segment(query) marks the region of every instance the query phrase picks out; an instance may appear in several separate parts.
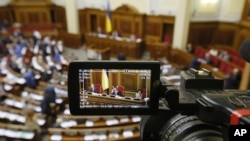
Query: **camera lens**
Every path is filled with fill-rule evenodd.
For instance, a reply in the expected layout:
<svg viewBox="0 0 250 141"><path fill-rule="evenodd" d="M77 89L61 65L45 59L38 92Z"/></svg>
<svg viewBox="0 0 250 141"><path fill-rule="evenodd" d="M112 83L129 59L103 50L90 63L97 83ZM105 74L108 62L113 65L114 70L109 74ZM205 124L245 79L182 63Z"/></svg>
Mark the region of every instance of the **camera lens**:
<svg viewBox="0 0 250 141"><path fill-rule="evenodd" d="M223 141L223 138L222 133L220 128L215 125L208 124L201 121L195 116L190 116L178 114L169 120L168 121L162 129L161 133L160 134L161 141Z"/></svg>

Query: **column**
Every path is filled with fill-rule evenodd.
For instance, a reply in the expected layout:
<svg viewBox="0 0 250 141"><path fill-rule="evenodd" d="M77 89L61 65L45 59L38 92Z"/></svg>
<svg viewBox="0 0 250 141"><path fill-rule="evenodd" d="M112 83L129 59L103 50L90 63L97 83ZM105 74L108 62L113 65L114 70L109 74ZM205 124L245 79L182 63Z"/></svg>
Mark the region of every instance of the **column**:
<svg viewBox="0 0 250 141"><path fill-rule="evenodd" d="M174 27L173 40L172 47L174 48L183 49L185 48L187 44L187 40L188 34L189 26L191 15L190 11L191 7L191 5L192 1L188 0L183 0L179 1L177 13L176 14Z"/></svg>
<svg viewBox="0 0 250 141"><path fill-rule="evenodd" d="M249 85L250 75L250 63L247 63L247 61L243 71L241 79L240 88L238 89L243 90L248 90L249 88L250 83Z"/></svg>
<svg viewBox="0 0 250 141"><path fill-rule="evenodd" d="M67 19L66 18L67 25L67 29L68 33L77 34L81 33L79 31L79 24L78 13L77 4L77 0L65 0L66 17Z"/></svg>

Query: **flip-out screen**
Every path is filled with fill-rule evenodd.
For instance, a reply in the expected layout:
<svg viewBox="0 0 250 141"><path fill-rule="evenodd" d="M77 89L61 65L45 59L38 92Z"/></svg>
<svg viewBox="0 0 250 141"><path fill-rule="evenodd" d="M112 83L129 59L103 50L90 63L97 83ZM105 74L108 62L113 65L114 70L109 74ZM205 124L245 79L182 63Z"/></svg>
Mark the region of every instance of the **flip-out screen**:
<svg viewBox="0 0 250 141"><path fill-rule="evenodd" d="M115 62L93 61L81 62L71 62L69 66L68 79L68 92L70 107L70 112L75 115L82 115L111 114L151 114L157 111L158 107L158 86L157 82L159 79L159 71L160 67L158 62Z"/></svg>

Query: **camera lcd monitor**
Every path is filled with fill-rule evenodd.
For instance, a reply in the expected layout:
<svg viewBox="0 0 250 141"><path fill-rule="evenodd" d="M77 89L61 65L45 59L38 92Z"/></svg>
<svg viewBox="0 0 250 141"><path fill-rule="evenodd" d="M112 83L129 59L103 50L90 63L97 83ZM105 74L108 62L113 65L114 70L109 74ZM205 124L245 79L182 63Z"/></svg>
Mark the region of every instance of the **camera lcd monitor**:
<svg viewBox="0 0 250 141"><path fill-rule="evenodd" d="M76 61L70 63L69 67L68 76L68 93L70 110L71 114L76 115L114 115L147 114L151 114L156 113L159 105L158 101L159 93L159 71L160 67L159 62L154 61L150 62L136 61Z"/></svg>

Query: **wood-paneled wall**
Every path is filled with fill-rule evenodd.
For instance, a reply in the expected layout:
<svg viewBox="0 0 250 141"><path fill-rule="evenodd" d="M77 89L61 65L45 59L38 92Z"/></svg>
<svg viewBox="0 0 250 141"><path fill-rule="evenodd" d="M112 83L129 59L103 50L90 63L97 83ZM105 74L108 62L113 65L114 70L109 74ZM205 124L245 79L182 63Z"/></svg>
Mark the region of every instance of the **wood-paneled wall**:
<svg viewBox="0 0 250 141"><path fill-rule="evenodd" d="M137 34L136 35L141 37L143 34L143 19L144 15L139 13L136 9L128 5L123 5L112 11L111 12L111 16L112 30L115 31L119 32L124 37L128 37L133 34ZM82 34L87 33L93 32L97 32L97 28L101 28L102 32L106 34L105 25L106 15L106 11L104 11L99 9L85 8L87 9L83 9L79 10L79 16L80 30Z"/></svg>
<svg viewBox="0 0 250 141"><path fill-rule="evenodd" d="M36 24L47 23L52 23L50 14L50 6L51 4L49 0L37 1L14 1L16 0L12 1L11 6L12 6L15 18L15 22L19 22L23 24L28 24L33 23L31 24L38 23Z"/></svg>
<svg viewBox="0 0 250 141"><path fill-rule="evenodd" d="M124 4L119 7L111 12L113 30L117 30L119 32L125 37L135 34L143 39L142 40L146 43L159 42L164 42L164 36L167 34L170 38L173 37L174 26L175 16L157 15L147 15L139 13L137 9L129 5ZM241 21L238 23L220 22L216 21L212 22L191 22L189 27L188 42L194 44L224 44L232 47L238 50L243 40L250 38L250 21L248 17L249 6L249 2L247 0L245 8L243 12ZM7 20L11 24L15 22L20 22L24 24L29 24L33 23L38 24L44 23L48 24L49 23L56 24L58 28L62 30L67 31L66 15L65 8L51 4L49 0L45 0L37 2L31 1L14 1L8 6L0 8L0 21ZM99 26L105 33L105 26L106 10L103 10L91 8L86 8L78 10L79 16L80 31L81 41L83 40L86 33L95 32Z"/></svg>
<svg viewBox="0 0 250 141"><path fill-rule="evenodd" d="M190 22L188 38L188 43L191 43L195 45L198 44L198 45L203 44L211 44L213 37L214 34L216 30L217 26L217 22L192 22L191 24Z"/></svg>
<svg viewBox="0 0 250 141"><path fill-rule="evenodd" d="M9 23L13 23L15 19L14 20L14 15L12 10L11 7L12 6L7 6L3 7L0 7L0 18L1 16L0 21L1 23L5 21L7 21Z"/></svg>
<svg viewBox="0 0 250 141"><path fill-rule="evenodd" d="M136 8L133 7L129 5L123 4L125 5L122 5L112 12L112 23L114 27L114 31L115 30L121 33L123 37L128 37L133 34L135 34L139 36L140 37L142 37L143 33L143 17L144 15L139 13Z"/></svg>
<svg viewBox="0 0 250 141"><path fill-rule="evenodd" d="M112 86L120 86L124 87L125 92L125 96L129 95L130 96L134 97L135 92L139 89L143 89L147 88L148 92L150 91L150 81L147 79L141 79L140 75L139 73L127 72L120 71L116 72L109 72L108 77L109 75L109 92L111 92ZM97 84L102 84L102 79L99 78L102 78L102 71L98 71L96 72L92 72L91 75L91 79L89 83L89 87L90 85L90 83Z"/></svg>
<svg viewBox="0 0 250 141"><path fill-rule="evenodd" d="M164 40L164 36L166 35L170 37L171 38L173 37L174 25L175 17L173 16L165 16L161 15L159 16L151 15L147 15L145 18L144 31L145 29L145 41L146 43L150 43L154 42L156 43L163 42Z"/></svg>
<svg viewBox="0 0 250 141"><path fill-rule="evenodd" d="M250 38L250 22L229 23L227 22L191 22L190 24L188 40L188 43L192 43L194 45L201 45L218 44L225 45L232 48L238 51L243 41Z"/></svg>
<svg viewBox="0 0 250 141"><path fill-rule="evenodd" d="M66 15L66 13L65 8L60 6L52 5L51 8L51 13L52 23L54 23L57 27L58 29L67 31Z"/></svg>

